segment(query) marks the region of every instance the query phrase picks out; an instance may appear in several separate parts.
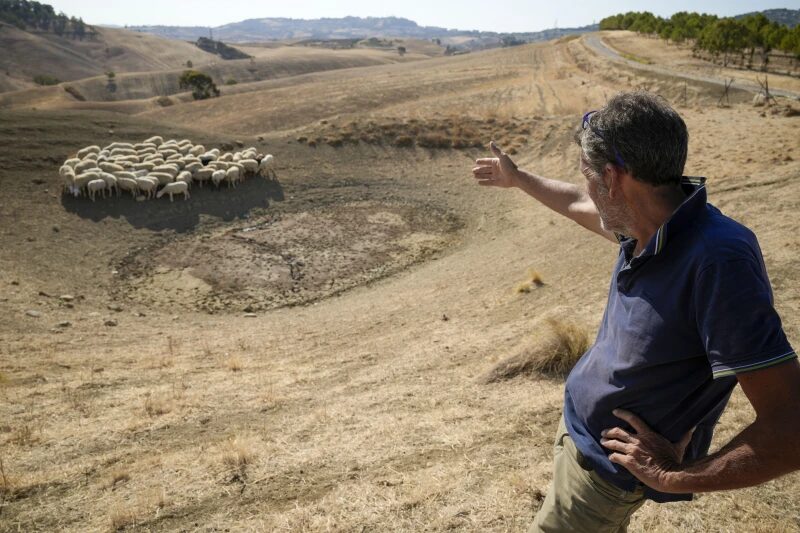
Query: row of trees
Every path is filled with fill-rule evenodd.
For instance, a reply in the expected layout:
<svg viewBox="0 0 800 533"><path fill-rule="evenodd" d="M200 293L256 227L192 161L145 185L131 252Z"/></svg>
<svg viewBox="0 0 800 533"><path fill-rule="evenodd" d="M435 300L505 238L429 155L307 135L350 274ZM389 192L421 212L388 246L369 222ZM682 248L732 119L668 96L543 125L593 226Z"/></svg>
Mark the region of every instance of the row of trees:
<svg viewBox="0 0 800 533"><path fill-rule="evenodd" d="M773 50L779 50L791 54L800 59L800 24L791 29L787 26L770 20L760 13L738 19L730 18L720 18L714 15L683 12L676 13L668 19L658 17L649 12L629 12L605 18L600 23L600 30L629 30L644 34L653 34L677 43L688 41L693 41L695 49L708 52L716 56L724 54L727 62L727 56L733 54L749 55L749 66L752 66L753 56L758 49L762 54L764 69L768 60L768 53Z"/></svg>
<svg viewBox="0 0 800 533"><path fill-rule="evenodd" d="M91 37L94 33L93 28L85 23L81 18L69 17L62 12L56 14L52 6L35 1L23 0L0 0L0 20L24 30L30 29L51 32L61 36L68 36L82 40L87 36Z"/></svg>

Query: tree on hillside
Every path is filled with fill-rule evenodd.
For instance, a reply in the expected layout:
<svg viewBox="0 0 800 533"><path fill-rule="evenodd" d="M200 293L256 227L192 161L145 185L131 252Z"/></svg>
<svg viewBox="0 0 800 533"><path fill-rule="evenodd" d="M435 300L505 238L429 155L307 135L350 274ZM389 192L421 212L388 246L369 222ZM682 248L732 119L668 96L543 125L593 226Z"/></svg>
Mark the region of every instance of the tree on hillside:
<svg viewBox="0 0 800 533"><path fill-rule="evenodd" d="M194 70L185 70L182 74L179 80L179 87L182 89L191 89L194 100L206 99L219 96L220 92L214 83L211 77L204 73Z"/></svg>
<svg viewBox="0 0 800 533"><path fill-rule="evenodd" d="M406 52L406 50L405 46L399 46L398 45L397 50L400 56L404 56Z"/></svg>
<svg viewBox="0 0 800 533"><path fill-rule="evenodd" d="M729 54L740 52L747 46L748 40L748 32L744 25L733 19L727 18L719 20L704 30L698 42L702 47L716 55L723 53L723 66L727 66Z"/></svg>
<svg viewBox="0 0 800 533"><path fill-rule="evenodd" d="M105 73L107 77L106 89L109 93L113 93L117 91L116 79L116 75L114 71L109 71Z"/></svg>

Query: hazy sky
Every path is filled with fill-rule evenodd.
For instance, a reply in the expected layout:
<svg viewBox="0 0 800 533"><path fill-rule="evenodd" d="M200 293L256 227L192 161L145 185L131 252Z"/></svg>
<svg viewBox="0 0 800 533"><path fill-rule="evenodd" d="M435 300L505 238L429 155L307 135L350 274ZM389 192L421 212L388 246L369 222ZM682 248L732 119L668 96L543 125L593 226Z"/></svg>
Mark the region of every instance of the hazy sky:
<svg viewBox="0 0 800 533"><path fill-rule="evenodd" d="M438 26L466 30L474 29L499 32L534 31L555 27L570 27L587 25L618 12L648 10L660 16L668 16L677 11L699 11L725 16L772 8L800 9L800 0L786 0L780 3L746 0L666 0L642 1L610 0L606 2L579 0L494 0L461 0L457 3L426 0L402 0L391 2L372 0L253 1L249 0L41 0L71 16L80 16L89 24L144 25L218 26L251 18L277 17L310 18L354 16L396 16L410 19L422 25Z"/></svg>

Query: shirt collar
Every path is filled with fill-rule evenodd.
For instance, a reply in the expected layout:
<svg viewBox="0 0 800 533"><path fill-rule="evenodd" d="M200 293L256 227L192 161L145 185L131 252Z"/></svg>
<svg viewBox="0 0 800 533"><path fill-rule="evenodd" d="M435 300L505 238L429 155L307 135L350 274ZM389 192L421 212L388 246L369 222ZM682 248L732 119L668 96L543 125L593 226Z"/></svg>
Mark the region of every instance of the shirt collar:
<svg viewBox="0 0 800 533"><path fill-rule="evenodd" d="M656 255L662 252L669 237L673 236L690 225L699 212L705 208L707 200L705 184L707 178L683 176L680 183L683 190L687 196L666 222L660 226L643 250L639 257ZM627 259L630 260L637 241L632 238L617 234L616 236L622 247Z"/></svg>

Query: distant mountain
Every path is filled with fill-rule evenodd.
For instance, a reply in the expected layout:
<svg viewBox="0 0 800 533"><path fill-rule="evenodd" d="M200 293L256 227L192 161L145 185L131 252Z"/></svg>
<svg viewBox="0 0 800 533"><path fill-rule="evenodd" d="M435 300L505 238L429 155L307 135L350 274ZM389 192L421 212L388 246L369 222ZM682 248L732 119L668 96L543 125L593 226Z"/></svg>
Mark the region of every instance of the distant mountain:
<svg viewBox="0 0 800 533"><path fill-rule="evenodd" d="M254 42L272 40L305 39L334 39L380 37L415 38L420 39L440 39L446 43L450 40L457 40L459 44L469 43L470 47L492 46L502 42L502 36L511 36L526 42L556 38L569 33L582 33L597 30L597 25L574 28L552 29L539 32L519 33L506 33L458 30L432 26L421 26L412 20L396 17L346 17L313 19L267 18L252 19L216 27L146 26L130 26L130 30L146 32L168 38L194 41L201 36L229 42Z"/></svg>
<svg viewBox="0 0 800 533"><path fill-rule="evenodd" d="M760 13L762 14L771 21L786 25L790 28L793 28L799 24L800 24L800 9L793 10L791 9L779 8L781 9L770 9L757 12L752 12L739 15L733 18L740 19L750 15L754 15Z"/></svg>

